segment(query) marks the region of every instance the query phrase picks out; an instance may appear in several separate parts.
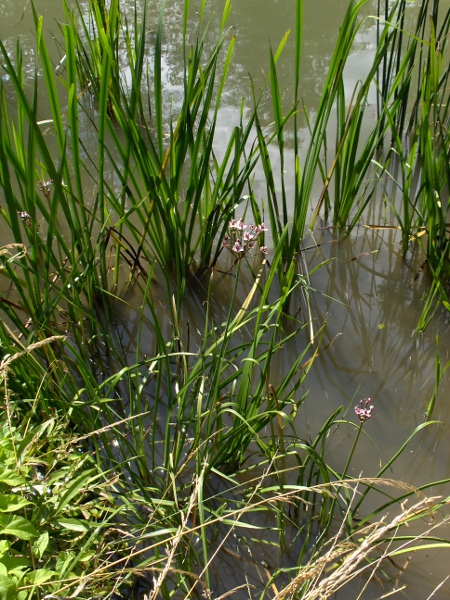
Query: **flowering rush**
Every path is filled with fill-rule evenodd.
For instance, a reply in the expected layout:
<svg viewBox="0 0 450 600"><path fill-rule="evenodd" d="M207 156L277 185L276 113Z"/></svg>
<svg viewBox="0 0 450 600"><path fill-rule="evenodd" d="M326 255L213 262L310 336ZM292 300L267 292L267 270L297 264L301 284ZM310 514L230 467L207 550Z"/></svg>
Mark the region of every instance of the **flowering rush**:
<svg viewBox="0 0 450 600"><path fill-rule="evenodd" d="M227 232L223 239L222 246L229 249L234 255L240 258L247 252L253 249L258 238L262 233L269 230L264 223L257 225L246 225L240 218L239 220L233 219L228 223ZM260 246L260 250L263 254L267 254L268 252L267 246Z"/></svg>
<svg viewBox="0 0 450 600"><path fill-rule="evenodd" d="M370 403L372 402L371 398L366 398L368 399L360 400L359 404L354 407L355 413L358 417L361 423L365 422L372 417L372 413L375 407Z"/></svg>

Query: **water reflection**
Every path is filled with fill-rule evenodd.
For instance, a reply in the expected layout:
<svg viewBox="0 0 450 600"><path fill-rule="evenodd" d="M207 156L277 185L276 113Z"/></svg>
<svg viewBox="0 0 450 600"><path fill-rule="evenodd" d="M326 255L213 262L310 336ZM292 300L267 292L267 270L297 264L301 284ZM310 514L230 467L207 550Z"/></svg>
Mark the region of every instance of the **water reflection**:
<svg viewBox="0 0 450 600"><path fill-rule="evenodd" d="M255 81L257 90L262 88L266 80L269 61L269 47L276 48L289 29L291 34L279 64L279 81L286 110L292 105L293 99L295 40L293 17L295 10L294 0L275 2L268 0L253 0L234 4L228 24L230 28L228 39L234 34L236 41L233 61L224 101L230 106L239 107L243 96L247 106L252 106L252 95L250 77ZM328 0L321 2L320 12L312 1L305 2L301 96L309 110L314 110L320 97L341 20L347 8L347 3ZM176 103L181 100L183 76L183 2L168 2L165 9L165 24L163 44L163 79L166 97ZM17 37L22 41L25 51L32 52L25 60L30 78L34 76L33 63L35 43L34 24L30 5L9 1L3 4L2 21L0 25L0 38L14 57ZM199 34L206 30L205 44L206 56L219 36L224 2L210 2L206 8L203 26L199 30L198 23L199 3L193 2L187 31L190 43L194 44ZM368 18L363 24L355 42L355 48L358 58L348 70L347 85L352 89L364 70L368 70L371 59L371 49L375 40L374 21ZM38 15L43 15L45 28L55 40L60 40L59 24L64 22L62 3L54 0L36 0L35 5ZM146 61L151 66L153 46L159 13L159 8L149 5L147 31L148 55ZM120 4L124 15L123 23L133 23L134 3L124 3ZM56 65L62 57L58 46L49 40L48 46ZM376 0L372 0L363 9L362 16L376 15ZM271 121L270 103L269 98L263 111ZM83 14L87 14L87 1L80 1ZM143 0L137 3L138 17L142 14ZM127 81L127 70L123 76Z"/></svg>
<svg viewBox="0 0 450 600"><path fill-rule="evenodd" d="M428 282L415 280L415 274L420 266L420 256L406 262L401 255L398 244L387 243L379 232L361 228L353 237L336 239L332 244L323 244L312 258L313 262L328 261L313 278L313 286L323 293L314 295L314 313L327 322L327 341L342 333L330 349L320 355L314 366L309 382L311 389L307 411L309 422L319 424L329 410L342 404L350 411L359 398L372 397L376 406L375 413L376 417L370 425L374 443L381 451L381 456L370 454L383 462L396 451L413 429L423 422L426 403L431 397L434 387L436 342L435 334L440 333L439 350L445 365L449 352L447 323L437 320L432 327L420 336L415 335L415 328L422 307L421 298L428 290ZM428 467L421 473L417 463L411 463L409 454L401 456L395 468L396 474L416 485L429 481ZM420 435L421 443L435 443L437 447L444 442L442 427L433 426ZM438 479L449 473L447 458L433 452L433 460L437 463L432 470ZM448 407L445 402L446 378L440 389L440 407L434 417L448 419ZM355 472L360 467L366 473L367 464L361 452L361 463L355 462ZM326 231L323 236L324 241L333 239L332 232ZM344 443L344 455L348 448Z"/></svg>

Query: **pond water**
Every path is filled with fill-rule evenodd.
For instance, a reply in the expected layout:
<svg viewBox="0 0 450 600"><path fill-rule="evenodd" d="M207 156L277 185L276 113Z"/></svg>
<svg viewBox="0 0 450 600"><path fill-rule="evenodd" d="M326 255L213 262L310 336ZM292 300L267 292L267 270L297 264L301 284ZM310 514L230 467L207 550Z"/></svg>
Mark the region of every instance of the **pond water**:
<svg viewBox="0 0 450 600"><path fill-rule="evenodd" d="M425 409L434 391L436 343L443 366L450 358L449 314L437 314L425 333L416 336L415 330L430 283L426 272L420 273L424 258L420 248L413 249L406 257L402 256L399 234L394 230L383 230L359 226L347 237L319 222L306 243L305 259L310 267L326 263L311 276L311 305L316 329L326 320L325 342L334 340L331 346L317 358L306 380L307 398L298 415L298 430L313 437L328 416L341 405L351 421L353 408L360 398L371 397L375 406L374 417L366 428L370 437L363 437L353 461L351 475L373 476L424 420ZM259 89L269 66L269 42L275 47L292 24L293 0L247 0L235 3L230 21L236 36L234 63L220 116L216 143L218 148L229 139L233 125L239 118L241 97L251 104L250 73ZM389 475L417 486L450 477L450 457L447 426L450 420L449 378L447 373L441 384L433 417L441 423L423 429L395 464ZM301 94L312 115L318 102L341 19L347 6L347 0L305 0L305 35ZM449 573L449 553L432 551L414 557L401 583L409 587L398 596L414 600L425 600ZM19 35L25 46L25 62L33 60L35 42L30 4L24 0L3 0L0 38L12 54ZM167 8L168 24L165 36L164 79L168 95L176 99L180 92L182 16L179 2L169 2ZM370 0L363 9L368 17L360 31L347 70L348 91L368 71L376 39L376 21L368 16L376 14L376 0ZM353 439L351 430L339 428L334 439L329 442L330 462L338 471L345 464ZM293 96L293 39L282 56L279 75L285 106L289 107ZM59 0L35 0L36 12L43 14L48 30L58 33L57 19L64 17ZM231 554L224 558L221 586L222 592L241 583L238 571L239 563ZM366 224L383 223L385 208L381 194L361 220ZM217 33L222 4L209 3L205 13L212 39ZM381 598L384 590L374 581L364 592L363 599ZM359 597L359 581L335 596L340 599ZM133 346L133 316L125 314L124 330ZM438 599L450 598L450 584L448 580L432 597ZM292 353L304 351L304 340L297 340L288 350ZM190 301L191 321L195 322L196 301ZM155 6L150 14L153 28L159 14ZM375 95L368 99L374 110L366 115L375 117ZM0 240L8 236L0 223ZM232 598L249 598L246 590ZM270 123L270 104L267 99L266 116ZM317 199L320 193L320 184L313 190ZM410 9L413 15L418 3L412 2ZM54 61L58 62L61 57L55 48ZM450 493L449 486L437 493ZM261 183L261 198L266 191ZM93 148L97 142L91 134Z"/></svg>

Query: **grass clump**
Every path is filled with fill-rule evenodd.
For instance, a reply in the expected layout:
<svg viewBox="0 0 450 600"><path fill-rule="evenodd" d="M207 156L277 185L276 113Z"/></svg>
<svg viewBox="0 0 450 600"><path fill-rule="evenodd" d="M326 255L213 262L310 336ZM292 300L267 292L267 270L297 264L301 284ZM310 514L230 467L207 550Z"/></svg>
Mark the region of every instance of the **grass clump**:
<svg viewBox="0 0 450 600"><path fill-rule="evenodd" d="M0 479L0 528L1 544L0 559L1 569L0 582L2 597L6 599L22 599L42 597L46 594L75 593L82 597L95 597L99 588L95 579L90 579L86 592L85 576L97 567L111 561L110 536L117 517L118 508L114 495L114 475L103 470L93 457L91 451L78 440L69 414L55 406L52 377L45 371L35 353L46 344L51 344L61 340L49 338L14 354L5 354L0 365L0 385L2 392L2 415L0 423L1 464ZM49 402L53 405L49 415L44 413ZM3 353L13 350L2 345Z"/></svg>

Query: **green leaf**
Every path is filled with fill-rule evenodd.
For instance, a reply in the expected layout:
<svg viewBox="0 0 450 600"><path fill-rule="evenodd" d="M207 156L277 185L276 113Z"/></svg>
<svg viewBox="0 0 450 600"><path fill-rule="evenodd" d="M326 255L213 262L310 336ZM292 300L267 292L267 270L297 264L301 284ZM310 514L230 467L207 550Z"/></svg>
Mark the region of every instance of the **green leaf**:
<svg viewBox="0 0 450 600"><path fill-rule="evenodd" d="M89 524L78 519L61 517L57 519L56 523L62 527L69 530L84 533L90 530Z"/></svg>
<svg viewBox="0 0 450 600"><path fill-rule="evenodd" d="M18 557L12 556L5 556L0 560L0 564L4 566L8 575L9 576L14 575L20 578L23 574L23 571L32 567L29 560L25 558Z"/></svg>
<svg viewBox="0 0 450 600"><path fill-rule="evenodd" d="M0 600L15 600L16 596L17 585L13 579L4 575L0 575Z"/></svg>
<svg viewBox="0 0 450 600"><path fill-rule="evenodd" d="M79 555L78 560L83 563L89 562L95 555L95 552L91 550L92 551L87 551L83 552Z"/></svg>
<svg viewBox="0 0 450 600"><path fill-rule="evenodd" d="M90 483L95 477L96 471L93 469L91 469L86 472L82 474L72 481L69 486L57 495L57 499L56 514L57 514L67 507L72 499L80 494L82 489L88 487L88 483Z"/></svg>
<svg viewBox="0 0 450 600"><path fill-rule="evenodd" d="M10 542L6 540L0 540L0 558L6 554L10 549Z"/></svg>
<svg viewBox="0 0 450 600"><path fill-rule="evenodd" d="M0 483L4 483L10 486L16 486L21 485L25 482L24 478L17 474L17 472L7 468L0 468Z"/></svg>
<svg viewBox="0 0 450 600"><path fill-rule="evenodd" d="M0 512L14 512L21 509L25 506L32 504L30 501L16 494L0 494Z"/></svg>
<svg viewBox="0 0 450 600"><path fill-rule="evenodd" d="M29 583L36 585L40 585L45 582L50 580L50 579L58 574L57 572L46 568L42 568L31 572L27 574L26 579Z"/></svg>
<svg viewBox="0 0 450 600"><path fill-rule="evenodd" d="M39 559L41 559L49 545L49 532L44 532L34 541L33 546L33 554Z"/></svg>
<svg viewBox="0 0 450 600"><path fill-rule="evenodd" d="M67 571L75 559L76 556L74 552L68 551L61 551L57 558L55 567L60 575L60 576L67 577Z"/></svg>
<svg viewBox="0 0 450 600"><path fill-rule="evenodd" d="M13 535L23 540L29 540L38 536L36 529L28 520L20 516L12 515L5 516L0 514L0 533L3 535Z"/></svg>

